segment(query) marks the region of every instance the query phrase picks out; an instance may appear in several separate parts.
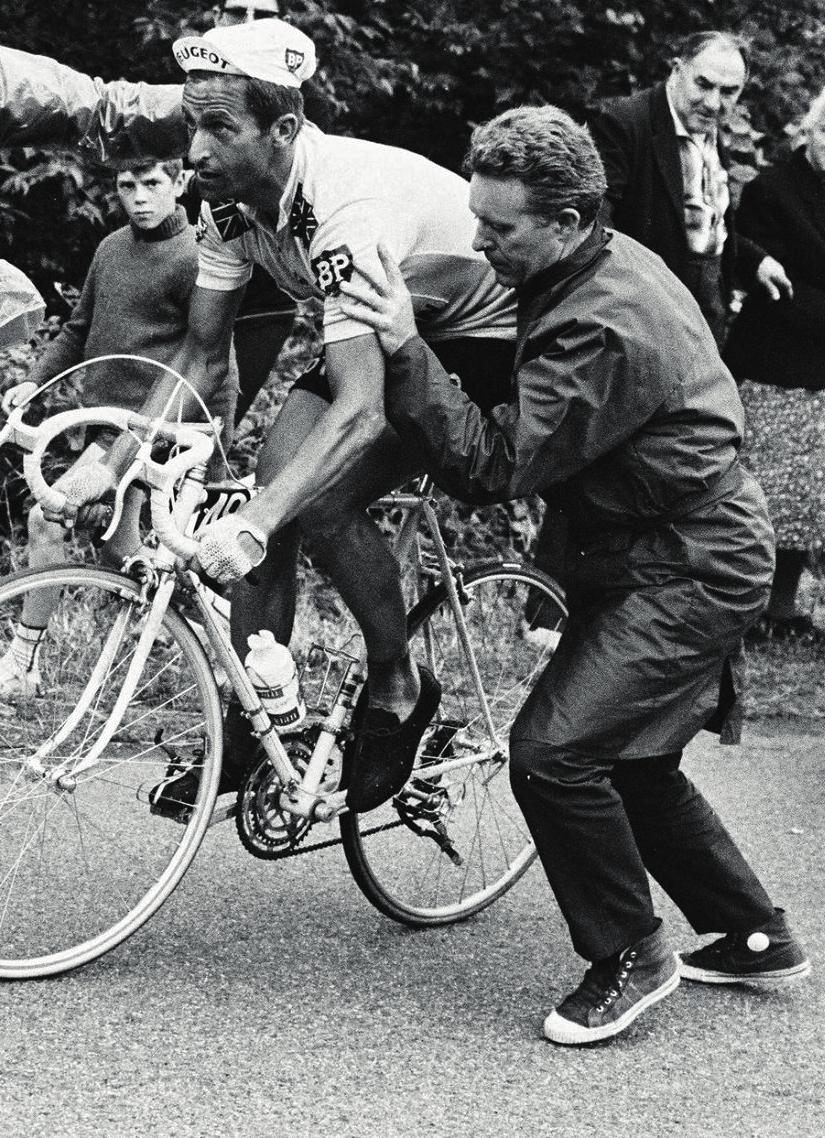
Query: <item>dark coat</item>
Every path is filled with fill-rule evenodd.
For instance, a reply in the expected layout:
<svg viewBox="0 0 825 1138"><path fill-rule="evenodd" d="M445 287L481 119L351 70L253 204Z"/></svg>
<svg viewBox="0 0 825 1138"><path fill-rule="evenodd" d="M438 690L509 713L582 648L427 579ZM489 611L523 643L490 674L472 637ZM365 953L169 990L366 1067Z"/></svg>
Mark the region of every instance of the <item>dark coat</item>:
<svg viewBox="0 0 825 1138"><path fill-rule="evenodd" d="M742 232L747 233L783 264L795 288L793 298L771 302L760 290L748 296L732 327L725 357L736 377L786 387L825 389L825 176L816 172L800 149L772 169L760 174L744 188L738 218Z"/></svg>
<svg viewBox="0 0 825 1138"><path fill-rule="evenodd" d="M604 164L608 183L605 221L658 253L669 267L681 280L685 280L689 253L685 223L683 185L679 146L663 82L630 96L606 100L591 117L590 126ZM733 208L729 208L724 218L728 235L723 252L721 265L724 287L729 297L736 279L745 289L755 284L755 274L765 251L749 240L738 238ZM720 160L726 165L726 153L720 147Z"/></svg>
<svg viewBox="0 0 825 1138"><path fill-rule="evenodd" d="M422 450L427 468L446 491L468 501L496 501L538 492L570 519L571 545L567 579L571 616L552 663L543 738L557 746L622 757L656 756L680 749L720 707L720 689L726 689L725 712L734 690L730 662L738 654L742 632L756 619L768 596L773 569L772 536L761 491L736 463L743 413L734 382L692 297L656 256L624 235L597 233L568 258L530 280L519 294L519 329L511 401L485 417L450 380L421 339L411 339L387 362L386 413L400 434Z"/></svg>

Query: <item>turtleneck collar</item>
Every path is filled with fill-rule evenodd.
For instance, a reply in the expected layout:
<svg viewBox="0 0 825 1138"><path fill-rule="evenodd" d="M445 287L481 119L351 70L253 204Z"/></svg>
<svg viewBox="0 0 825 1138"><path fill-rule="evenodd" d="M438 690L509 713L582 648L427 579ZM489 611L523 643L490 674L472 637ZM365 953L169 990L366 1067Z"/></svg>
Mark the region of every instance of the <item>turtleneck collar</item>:
<svg viewBox="0 0 825 1138"><path fill-rule="evenodd" d="M157 242L166 240L182 232L189 222L183 205L178 205L175 211L171 214L159 225L151 229L140 228L130 221L130 226L135 240L146 242Z"/></svg>

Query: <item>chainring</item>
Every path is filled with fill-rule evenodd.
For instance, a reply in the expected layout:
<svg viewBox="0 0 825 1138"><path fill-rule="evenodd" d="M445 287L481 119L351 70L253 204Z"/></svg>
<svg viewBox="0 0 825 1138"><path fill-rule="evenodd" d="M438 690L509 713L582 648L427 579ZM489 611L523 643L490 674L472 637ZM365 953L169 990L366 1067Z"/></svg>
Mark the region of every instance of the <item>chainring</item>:
<svg viewBox="0 0 825 1138"><path fill-rule="evenodd" d="M281 810L279 803L283 785L263 747L258 747L246 772L238 792L235 819L239 837L246 850L255 857L266 860L273 860L291 855L312 827L310 820ZM307 766L313 750L316 732L309 729L281 739L282 743L296 771L302 775Z"/></svg>

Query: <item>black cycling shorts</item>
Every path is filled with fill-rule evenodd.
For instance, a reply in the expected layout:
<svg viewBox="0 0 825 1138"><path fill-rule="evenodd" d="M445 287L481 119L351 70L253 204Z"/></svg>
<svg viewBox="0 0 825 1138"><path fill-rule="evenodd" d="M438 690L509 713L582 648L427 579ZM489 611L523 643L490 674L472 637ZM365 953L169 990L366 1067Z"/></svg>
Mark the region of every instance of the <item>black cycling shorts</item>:
<svg viewBox="0 0 825 1138"><path fill-rule="evenodd" d="M462 388L471 400L486 414L496 405L509 401L515 342L494 338L462 337L429 345L447 371L460 377ZM311 392L332 403L332 396L326 377L323 357L318 357L307 371L294 382L293 389Z"/></svg>

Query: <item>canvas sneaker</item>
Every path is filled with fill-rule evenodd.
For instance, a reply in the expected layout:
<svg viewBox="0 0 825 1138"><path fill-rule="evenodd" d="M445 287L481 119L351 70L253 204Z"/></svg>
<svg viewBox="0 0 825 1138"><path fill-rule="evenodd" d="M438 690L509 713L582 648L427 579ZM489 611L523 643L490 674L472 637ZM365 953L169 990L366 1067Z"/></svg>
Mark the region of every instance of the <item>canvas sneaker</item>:
<svg viewBox="0 0 825 1138"><path fill-rule="evenodd" d="M611 1038L623 1031L648 1008L665 997L678 986L680 977L675 955L669 948L661 924L653 933L623 951L593 965L588 969L582 982L544 1021L544 1035L551 1042L566 1045L583 1045Z"/></svg>
<svg viewBox="0 0 825 1138"><path fill-rule="evenodd" d="M776 909L774 915L768 922L749 931L728 934L695 951L679 954L679 967L682 978L696 982L718 984L774 985L793 981L809 974L811 967L803 948L791 932L783 910Z"/></svg>

